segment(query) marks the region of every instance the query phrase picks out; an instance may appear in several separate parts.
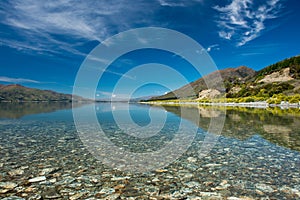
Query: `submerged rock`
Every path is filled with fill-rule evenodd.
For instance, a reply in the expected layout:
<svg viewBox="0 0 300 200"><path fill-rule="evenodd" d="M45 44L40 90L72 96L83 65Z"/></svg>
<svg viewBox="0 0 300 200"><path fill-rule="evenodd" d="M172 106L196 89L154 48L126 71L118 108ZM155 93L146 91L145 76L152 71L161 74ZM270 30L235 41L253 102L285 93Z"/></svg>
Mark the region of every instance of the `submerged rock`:
<svg viewBox="0 0 300 200"><path fill-rule="evenodd" d="M197 182L193 181L185 183L184 183L187 187L192 188L197 188L201 185Z"/></svg>
<svg viewBox="0 0 300 200"><path fill-rule="evenodd" d="M131 178L132 177L125 176L127 177L115 177L111 178L111 181L118 181L127 180Z"/></svg>
<svg viewBox="0 0 300 200"><path fill-rule="evenodd" d="M85 193L78 193L74 195L73 195L68 199L72 200L76 200L81 198L84 194Z"/></svg>
<svg viewBox="0 0 300 200"><path fill-rule="evenodd" d="M41 176L47 175L48 174L52 174L60 170L60 168L44 168L44 170L43 168L39 174Z"/></svg>
<svg viewBox="0 0 300 200"><path fill-rule="evenodd" d="M112 194L107 196L103 199L106 200L114 200L119 199L120 195L121 194Z"/></svg>
<svg viewBox="0 0 300 200"><path fill-rule="evenodd" d="M27 180L31 183L32 183L44 181L46 180L46 177L44 176L39 176L41 177L37 177Z"/></svg>
<svg viewBox="0 0 300 200"><path fill-rule="evenodd" d="M43 193L42 194L43 198L46 199L56 199L61 197L61 195L59 195L55 188L47 188L47 191Z"/></svg>
<svg viewBox="0 0 300 200"><path fill-rule="evenodd" d="M113 188L102 188L98 194L105 195L107 195L111 194L115 192L115 189Z"/></svg>
<svg viewBox="0 0 300 200"><path fill-rule="evenodd" d="M1 200L24 200L26 199L19 197L15 196L11 196L9 197L4 198Z"/></svg>
<svg viewBox="0 0 300 200"><path fill-rule="evenodd" d="M222 166L222 164L210 163L212 164L207 164L203 166L205 167L217 167Z"/></svg>
<svg viewBox="0 0 300 200"><path fill-rule="evenodd" d="M192 162L193 163L197 161L197 158L193 157L188 157L187 160L188 162Z"/></svg>
<svg viewBox="0 0 300 200"><path fill-rule="evenodd" d="M253 198L247 197L228 197L227 200L255 200Z"/></svg>
<svg viewBox="0 0 300 200"><path fill-rule="evenodd" d="M24 170L22 169L17 169L10 171L7 173L11 176L15 176L24 174Z"/></svg>
<svg viewBox="0 0 300 200"><path fill-rule="evenodd" d="M205 197L221 197L221 194L220 193L212 192L200 192L200 196Z"/></svg>
<svg viewBox="0 0 300 200"><path fill-rule="evenodd" d="M274 189L271 187L265 184L259 183L260 184L256 184L255 187L259 190L263 192L265 192L269 193L274 192Z"/></svg>
<svg viewBox="0 0 300 200"><path fill-rule="evenodd" d="M18 186L18 184L11 182L0 182L0 188L5 189L11 190Z"/></svg>

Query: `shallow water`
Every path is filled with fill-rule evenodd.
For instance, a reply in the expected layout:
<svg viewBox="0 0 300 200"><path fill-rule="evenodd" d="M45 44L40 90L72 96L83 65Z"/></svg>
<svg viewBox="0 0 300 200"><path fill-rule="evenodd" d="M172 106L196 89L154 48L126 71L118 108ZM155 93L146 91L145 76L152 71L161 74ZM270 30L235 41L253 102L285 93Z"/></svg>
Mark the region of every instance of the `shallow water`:
<svg viewBox="0 0 300 200"><path fill-rule="evenodd" d="M102 136L98 136L94 126L88 123L84 130L77 131L74 123L70 104L0 104L0 197L10 199L89 199L243 199L300 199L300 116L279 111L255 109L239 109L224 110L224 108L200 107L152 107L144 105L126 104L117 103L112 105L108 103L81 105L76 105L76 113L89 122L90 109L95 109ZM225 122L221 136L207 131L211 120L221 122L224 116ZM212 145L208 154L204 154L201 150L210 136L218 141ZM106 143L111 145L106 149Z"/></svg>

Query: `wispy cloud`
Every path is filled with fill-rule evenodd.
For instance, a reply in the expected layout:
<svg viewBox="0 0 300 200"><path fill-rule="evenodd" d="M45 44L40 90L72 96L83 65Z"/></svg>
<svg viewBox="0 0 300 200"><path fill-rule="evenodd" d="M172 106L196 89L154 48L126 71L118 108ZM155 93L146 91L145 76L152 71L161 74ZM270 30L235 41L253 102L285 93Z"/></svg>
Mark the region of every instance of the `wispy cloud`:
<svg viewBox="0 0 300 200"><path fill-rule="evenodd" d="M11 26L35 32L43 32L45 31L49 33L66 33L75 36L98 40L101 36L101 32L97 32L93 27L97 27L102 26L102 19L94 20L95 24L91 25L88 21L89 19L89 15L85 14L87 5L80 3L76 4L72 1L49 1L44 2L34 1L30 0L26 1L15 0L10 2L10 4L6 4L5 6L11 9L12 13L7 13L5 20L5 23ZM79 5L83 9L77 9ZM103 29L102 34L106 31ZM90 10L94 7L89 7Z"/></svg>
<svg viewBox="0 0 300 200"><path fill-rule="evenodd" d="M29 0L25 1L21 0L14 0L10 1L0 1L0 13L1 11L0 23L4 24L7 28L12 29L18 37L14 38L3 32L1 33L0 44L8 46L20 50L30 50L36 52L48 54L55 54L62 51L81 56L82 52L78 51L73 42L78 40L82 42L95 41L101 41L115 33L129 29L135 23L141 23L141 19L145 25L155 26L156 22L144 20L146 19L140 16L148 16L152 14L151 4L147 1L136 1L134 7L125 0L103 1L96 1L88 0L84 1L62 0L41 1Z"/></svg>
<svg viewBox="0 0 300 200"><path fill-rule="evenodd" d="M35 80L29 79L20 78L16 78L1 76L0 79L1 82L16 83L40 83L40 82Z"/></svg>
<svg viewBox="0 0 300 200"><path fill-rule="evenodd" d="M128 94L115 93L103 91L97 91L96 97L102 99L109 99L113 101L128 100L130 100L132 97Z"/></svg>
<svg viewBox="0 0 300 200"><path fill-rule="evenodd" d="M206 50L207 52L211 52L213 49L218 50L220 49L218 44L214 44L209 46L208 46Z"/></svg>
<svg viewBox="0 0 300 200"><path fill-rule="evenodd" d="M157 0L158 2L161 6L174 7L185 7L190 5L194 3L203 3L204 0Z"/></svg>
<svg viewBox="0 0 300 200"><path fill-rule="evenodd" d="M112 74L120 77L124 77L132 80L136 80L136 77L134 77L130 76L125 73L120 71L121 70L117 68L122 68L122 66L127 65L132 65L133 63L133 61L129 59L120 59L117 66L116 64L112 65L112 68L108 67L109 68L104 68L102 64L107 65L111 64L111 61L106 59L100 58L98 58L94 56L89 55L87 58L88 58L88 62L91 62L85 67L87 67L91 70L95 71L95 73L99 72Z"/></svg>
<svg viewBox="0 0 300 200"><path fill-rule="evenodd" d="M242 46L254 39L257 38L266 27L265 24L266 20L277 18L279 14L282 7L280 0L254 1L256 0L233 0L230 4L223 7L217 6L212 7L216 10L220 12L218 22L218 26L222 29L218 32L220 37L228 40L232 40L237 43L237 46Z"/></svg>
<svg viewBox="0 0 300 200"><path fill-rule="evenodd" d="M170 0L169 1L167 0L158 0L158 2L159 2L161 6L178 7L184 7L185 5L184 3L179 1L179 2L174 1Z"/></svg>

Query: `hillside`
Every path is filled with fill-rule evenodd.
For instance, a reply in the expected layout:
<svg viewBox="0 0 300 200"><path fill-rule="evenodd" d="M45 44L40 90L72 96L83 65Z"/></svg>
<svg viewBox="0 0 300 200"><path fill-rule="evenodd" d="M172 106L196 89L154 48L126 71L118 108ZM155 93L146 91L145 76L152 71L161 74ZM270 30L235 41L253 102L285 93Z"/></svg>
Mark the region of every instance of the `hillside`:
<svg viewBox="0 0 300 200"><path fill-rule="evenodd" d="M199 92L208 89L206 84L207 81L210 86L211 86L209 89L215 89L223 93L226 91L221 91L229 84L233 84L237 82L241 83L245 82L248 78L250 78L254 76L256 72L253 69L243 66L236 68L230 68L222 70L217 71L210 74L191 83L190 82L190 86L194 89L192 90L189 89L189 85L186 85L178 89L173 92L170 92L164 95L156 97L154 97L150 100L153 100L176 99L175 92L180 99L194 99L198 97ZM221 81L219 78L218 72L220 74L223 79Z"/></svg>
<svg viewBox="0 0 300 200"><path fill-rule="evenodd" d="M257 72L250 68L243 66L236 68L229 68L212 73L191 83L190 86L186 85L174 91L158 97L154 97L150 100L186 99L207 99L219 97L236 98L255 96L265 98L269 98L275 95L283 94L288 96L298 94L300 93L300 56L296 56L291 58L290 58L271 65ZM223 80L219 80L217 75L219 72ZM204 80L212 87L208 88ZM193 90L190 89L192 86Z"/></svg>
<svg viewBox="0 0 300 200"><path fill-rule="evenodd" d="M279 62L269 66L257 72L255 76L254 76L245 83L232 84L228 89L228 94L227 92L226 97L231 97L235 98L242 97L254 96L261 97L271 97L274 95L282 94L287 96L291 95L300 94L300 56L296 56Z"/></svg>
<svg viewBox="0 0 300 200"><path fill-rule="evenodd" d="M25 87L21 85L15 84L11 84L13 85L0 85L0 103L1 101L10 102L15 102L36 101L72 101L72 95L59 93L49 90L43 90ZM74 96L74 100L77 101L81 101L86 100L83 98L78 96Z"/></svg>

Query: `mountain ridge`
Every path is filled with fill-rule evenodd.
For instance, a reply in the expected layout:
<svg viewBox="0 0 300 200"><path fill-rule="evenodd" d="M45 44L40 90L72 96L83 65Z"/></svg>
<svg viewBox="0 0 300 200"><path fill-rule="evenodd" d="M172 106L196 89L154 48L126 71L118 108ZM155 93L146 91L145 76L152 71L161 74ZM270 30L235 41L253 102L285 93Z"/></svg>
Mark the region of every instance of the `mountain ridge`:
<svg viewBox="0 0 300 200"><path fill-rule="evenodd" d="M69 101L67 102L76 101L85 101L89 100L79 96L68 94L59 93L51 90L44 90L33 88L26 87L22 85L18 84L10 84L8 85L0 84L0 102L20 102L41 101L65 101L63 102Z"/></svg>
<svg viewBox="0 0 300 200"><path fill-rule="evenodd" d="M192 82L166 94L156 97L154 97L150 100L178 99L174 96L179 95L180 95L180 98L196 98L196 96L200 91L208 89L216 89L222 92L225 92L226 88L226 83L235 81L237 79L241 81L246 81L246 80L250 75L254 75L256 72L252 69L248 67L244 66L239 66L241 67L233 68L228 68L221 70L216 71L196 80L196 81ZM188 92L186 92L187 87L188 89L190 85L193 90L192 92L190 88ZM206 86L209 85L213 87L209 88ZM222 78L221 80L220 78L220 74Z"/></svg>

